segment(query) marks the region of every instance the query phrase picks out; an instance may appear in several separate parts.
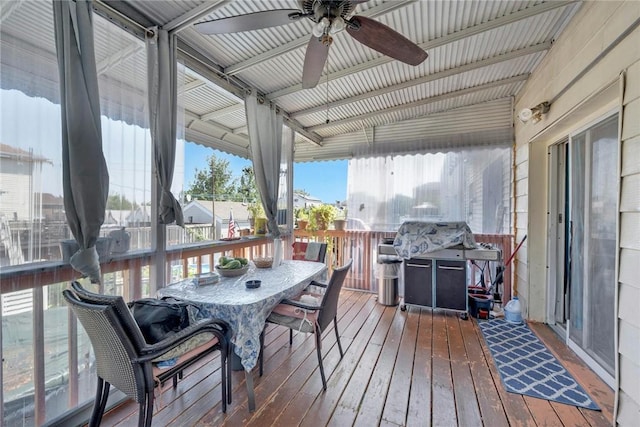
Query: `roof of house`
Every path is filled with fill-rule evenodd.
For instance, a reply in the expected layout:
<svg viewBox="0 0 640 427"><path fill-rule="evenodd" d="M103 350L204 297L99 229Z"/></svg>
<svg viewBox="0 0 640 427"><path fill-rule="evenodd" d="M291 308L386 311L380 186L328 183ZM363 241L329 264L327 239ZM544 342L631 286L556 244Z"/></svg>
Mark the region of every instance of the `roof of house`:
<svg viewBox="0 0 640 427"><path fill-rule="evenodd" d="M224 220L228 220L231 212L233 212L234 221L248 221L250 216L247 209L248 205L242 202L224 201L216 201L214 202L206 200L193 200L183 207L183 212L196 207L209 214L212 210L212 204L214 207L216 217L222 221Z"/></svg>
<svg viewBox="0 0 640 427"><path fill-rule="evenodd" d="M0 143L0 158L9 158L27 162L27 161L36 162L42 162L51 163L50 160L42 156L35 154L34 153L17 147L2 143Z"/></svg>

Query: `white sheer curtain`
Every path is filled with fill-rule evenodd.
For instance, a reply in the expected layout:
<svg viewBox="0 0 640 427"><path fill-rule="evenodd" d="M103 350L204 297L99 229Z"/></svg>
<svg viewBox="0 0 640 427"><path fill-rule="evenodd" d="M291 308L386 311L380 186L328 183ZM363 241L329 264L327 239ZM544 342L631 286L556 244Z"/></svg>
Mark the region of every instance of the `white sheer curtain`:
<svg viewBox="0 0 640 427"><path fill-rule="evenodd" d="M475 233L500 233L508 223L510 179L509 175L511 150L507 148L469 150L456 152L363 158L350 160L348 171L347 205L349 217L376 230L395 231L401 223L407 220L442 221L466 221Z"/></svg>

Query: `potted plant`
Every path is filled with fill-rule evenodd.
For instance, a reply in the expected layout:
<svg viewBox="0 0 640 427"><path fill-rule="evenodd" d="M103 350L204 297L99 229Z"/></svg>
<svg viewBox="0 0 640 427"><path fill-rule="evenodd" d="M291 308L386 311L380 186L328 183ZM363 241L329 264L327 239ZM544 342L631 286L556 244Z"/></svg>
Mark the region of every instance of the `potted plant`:
<svg viewBox="0 0 640 427"><path fill-rule="evenodd" d="M325 204L312 206L309 215L310 219L310 223L312 230L327 230L330 223L332 223L335 218L336 214L336 209L333 205Z"/></svg>
<svg viewBox="0 0 640 427"><path fill-rule="evenodd" d="M258 235L262 235L266 234L266 224L267 226L266 215L263 206L260 200L256 200L249 205L247 209L251 215L250 224L253 219L254 234Z"/></svg>
<svg viewBox="0 0 640 427"><path fill-rule="evenodd" d="M297 225L298 228L302 230L306 229L309 222L309 216L308 212L306 208L297 208L295 212L295 216Z"/></svg>
<svg viewBox="0 0 640 427"><path fill-rule="evenodd" d="M346 229L347 217L347 207L342 207L344 208L340 208L336 209L336 214L335 218L333 222L335 231L336 230L338 230L342 231Z"/></svg>

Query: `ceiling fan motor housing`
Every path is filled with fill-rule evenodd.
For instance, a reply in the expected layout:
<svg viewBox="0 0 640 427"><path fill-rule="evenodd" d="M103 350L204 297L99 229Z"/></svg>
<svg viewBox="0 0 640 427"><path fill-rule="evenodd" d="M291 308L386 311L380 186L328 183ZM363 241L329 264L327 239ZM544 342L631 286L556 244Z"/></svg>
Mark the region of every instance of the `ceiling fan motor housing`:
<svg viewBox="0 0 640 427"><path fill-rule="evenodd" d="M353 6L350 1L346 0L300 0L300 7L304 12L312 21L318 23L326 16L330 21L337 17L341 17L346 20L346 16L353 11Z"/></svg>

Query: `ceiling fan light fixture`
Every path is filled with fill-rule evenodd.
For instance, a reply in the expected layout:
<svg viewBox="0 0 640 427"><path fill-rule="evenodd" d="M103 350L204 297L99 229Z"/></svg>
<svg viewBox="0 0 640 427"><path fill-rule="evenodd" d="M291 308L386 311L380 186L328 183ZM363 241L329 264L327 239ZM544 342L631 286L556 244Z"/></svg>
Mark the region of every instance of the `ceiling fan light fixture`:
<svg viewBox="0 0 640 427"><path fill-rule="evenodd" d="M326 62L329 48L333 41L333 35L343 30L356 41L371 49L408 65L417 66L427 59L428 55L421 47L395 30L369 17L355 14L353 9L368 0L298 0L299 9L270 9L211 20L194 24L199 32L210 35L236 33L264 29L287 24L305 17L312 21L311 36L305 52L303 69L302 84L303 89L314 88L318 82Z"/></svg>
<svg viewBox="0 0 640 427"><path fill-rule="evenodd" d="M344 20L342 17L338 16L339 17L334 18L331 24L330 33L330 34L334 34L344 29L346 25Z"/></svg>
<svg viewBox="0 0 640 427"><path fill-rule="evenodd" d="M320 37L325 33L325 29L329 26L331 25L331 23L328 18L324 17L313 27L312 32L315 37Z"/></svg>

